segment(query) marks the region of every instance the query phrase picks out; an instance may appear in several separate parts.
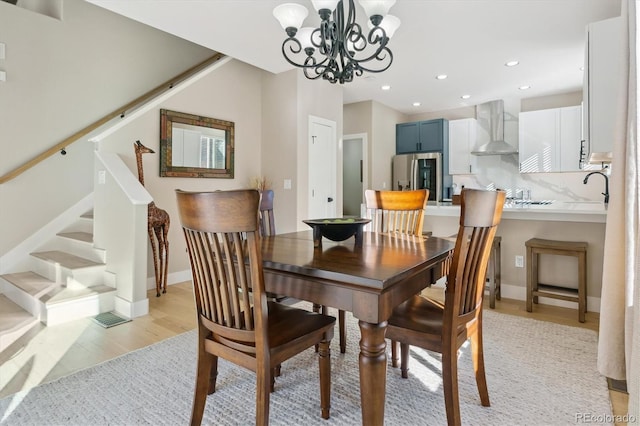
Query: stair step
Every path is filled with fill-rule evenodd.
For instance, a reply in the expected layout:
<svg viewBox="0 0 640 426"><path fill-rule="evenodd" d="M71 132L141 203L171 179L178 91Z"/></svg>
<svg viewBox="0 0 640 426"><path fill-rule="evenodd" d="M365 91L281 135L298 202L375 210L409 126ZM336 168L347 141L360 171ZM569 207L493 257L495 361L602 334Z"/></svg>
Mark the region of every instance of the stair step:
<svg viewBox="0 0 640 426"><path fill-rule="evenodd" d="M22 272L9 274L5 274L0 277L34 298L38 298L50 291L58 285L54 282L34 272L29 271L27 272Z"/></svg>
<svg viewBox="0 0 640 426"><path fill-rule="evenodd" d="M88 259L73 255L69 253L55 250L53 251L48 251L32 253L31 255L50 263L55 263L59 264L63 267L73 270L74 269L78 269L97 266L102 266L105 264L92 261Z"/></svg>
<svg viewBox="0 0 640 426"><path fill-rule="evenodd" d="M63 233L56 234L61 237L79 241L87 243L93 243L93 235L92 233L84 232L63 232Z"/></svg>
<svg viewBox="0 0 640 426"><path fill-rule="evenodd" d="M39 323L38 319L5 296L0 294L0 352L2 352L10 346L16 340L30 329Z"/></svg>
<svg viewBox="0 0 640 426"><path fill-rule="evenodd" d="M5 296L0 294L0 335L14 330L32 322L37 322L36 318L28 312L23 309Z"/></svg>

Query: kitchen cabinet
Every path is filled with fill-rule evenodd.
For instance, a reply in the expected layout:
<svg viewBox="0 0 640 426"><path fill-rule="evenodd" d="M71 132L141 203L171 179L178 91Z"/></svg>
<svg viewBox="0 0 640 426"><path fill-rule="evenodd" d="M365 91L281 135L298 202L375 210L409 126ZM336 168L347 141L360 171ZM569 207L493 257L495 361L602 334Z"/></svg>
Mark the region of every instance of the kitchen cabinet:
<svg viewBox="0 0 640 426"><path fill-rule="evenodd" d="M477 156L471 155L476 143L476 137L477 121L473 118L454 120L449 121L449 175L471 174L475 173L476 161Z"/></svg>
<svg viewBox="0 0 640 426"><path fill-rule="evenodd" d="M585 107L585 115L584 132L588 153L611 152L617 114L617 99L619 99L622 68L621 58L622 52L622 18L618 17L592 23L587 26L587 46L585 58L585 74L583 92L583 100Z"/></svg>
<svg viewBox="0 0 640 426"><path fill-rule="evenodd" d="M435 119L423 121L406 123L401 123L396 125L396 154L423 152L442 152L445 144L448 140L448 120L442 119Z"/></svg>
<svg viewBox="0 0 640 426"><path fill-rule="evenodd" d="M519 157L520 173L574 171L580 171L580 160L582 121L582 110L581 106L566 107L524 112L519 114Z"/></svg>

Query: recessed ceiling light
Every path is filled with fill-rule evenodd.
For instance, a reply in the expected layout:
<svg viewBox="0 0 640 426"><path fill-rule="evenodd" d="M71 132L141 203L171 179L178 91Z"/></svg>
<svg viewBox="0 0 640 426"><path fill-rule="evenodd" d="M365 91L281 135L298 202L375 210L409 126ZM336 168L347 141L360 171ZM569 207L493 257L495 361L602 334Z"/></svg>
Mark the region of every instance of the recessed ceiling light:
<svg viewBox="0 0 640 426"><path fill-rule="evenodd" d="M578 69L580 69L580 71L584 71L585 67L584 69L584 66L582 66Z"/></svg>
<svg viewBox="0 0 640 426"><path fill-rule="evenodd" d="M524 86L520 86L519 89L520 90L526 90L530 89L531 86L527 85L522 85Z"/></svg>
<svg viewBox="0 0 640 426"><path fill-rule="evenodd" d="M460 97L463 99L469 99L471 96L467 94L463 95Z"/></svg>
<svg viewBox="0 0 640 426"><path fill-rule="evenodd" d="M391 86L389 85L384 85L380 87L382 88L380 89L387 91L391 89Z"/></svg>
<svg viewBox="0 0 640 426"><path fill-rule="evenodd" d="M520 62L516 60L512 60L505 63L504 65L508 67L512 67L518 65L519 63Z"/></svg>
<svg viewBox="0 0 640 426"><path fill-rule="evenodd" d="M415 107L421 106L421 103L419 102L414 102L413 105Z"/></svg>
<svg viewBox="0 0 640 426"><path fill-rule="evenodd" d="M436 79L441 80L443 80L447 78L448 76L445 74L441 74L436 76Z"/></svg>

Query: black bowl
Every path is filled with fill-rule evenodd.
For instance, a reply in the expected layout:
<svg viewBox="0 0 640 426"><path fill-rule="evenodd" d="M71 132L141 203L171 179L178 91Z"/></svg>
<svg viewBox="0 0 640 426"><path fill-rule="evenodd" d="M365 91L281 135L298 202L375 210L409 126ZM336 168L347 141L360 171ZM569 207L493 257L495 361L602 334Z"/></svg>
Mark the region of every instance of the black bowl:
<svg viewBox="0 0 640 426"><path fill-rule="evenodd" d="M314 245L316 247L320 246L322 237L338 242L346 240L355 235L356 244L361 242L363 227L372 220L368 219L358 218L326 218L324 219L302 220L313 229Z"/></svg>

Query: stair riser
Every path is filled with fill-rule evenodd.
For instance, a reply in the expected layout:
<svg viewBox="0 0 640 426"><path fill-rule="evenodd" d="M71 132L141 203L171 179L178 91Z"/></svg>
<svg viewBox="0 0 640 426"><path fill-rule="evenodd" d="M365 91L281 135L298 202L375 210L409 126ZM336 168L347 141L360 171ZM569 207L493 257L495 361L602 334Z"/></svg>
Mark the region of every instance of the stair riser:
<svg viewBox="0 0 640 426"><path fill-rule="evenodd" d="M50 326L97 315L101 313L113 311L115 306L115 299L116 291L101 294L49 305L44 305L41 321L48 326Z"/></svg>
<svg viewBox="0 0 640 426"><path fill-rule="evenodd" d="M44 251L55 250L62 251L97 262L102 263L106 263L106 254L105 250L94 248L92 243L81 241L59 236L56 236L56 238L40 247L38 251Z"/></svg>
<svg viewBox="0 0 640 426"><path fill-rule="evenodd" d="M93 219L90 218L80 217L75 223L70 226L65 228L65 232L71 232L75 231L80 232L84 232L93 233Z"/></svg>
<svg viewBox="0 0 640 426"><path fill-rule="evenodd" d="M32 266L31 270L55 282L60 285L72 288L86 288L101 284L103 283L105 269L105 265L87 267L73 270L45 260L33 257Z"/></svg>
<svg viewBox="0 0 640 426"><path fill-rule="evenodd" d="M0 290L7 298L35 317L40 320L41 318L42 303L31 295L1 278L0 279Z"/></svg>
<svg viewBox="0 0 640 426"><path fill-rule="evenodd" d="M0 353L2 352L22 336L28 332L28 331L37 326L40 322L38 319L35 318L31 321L27 322L16 328L12 330L5 332L0 335Z"/></svg>

